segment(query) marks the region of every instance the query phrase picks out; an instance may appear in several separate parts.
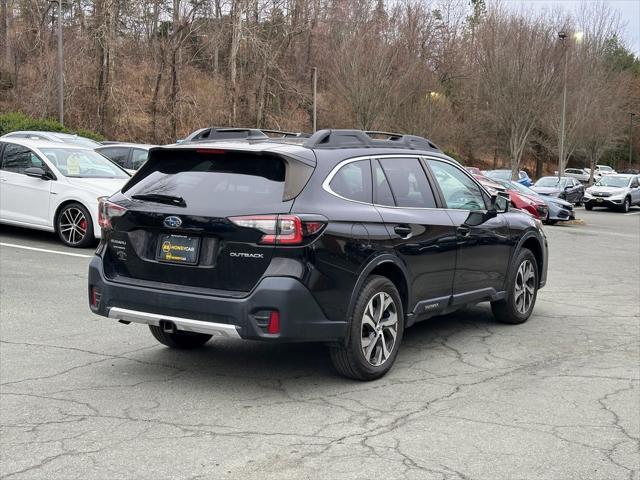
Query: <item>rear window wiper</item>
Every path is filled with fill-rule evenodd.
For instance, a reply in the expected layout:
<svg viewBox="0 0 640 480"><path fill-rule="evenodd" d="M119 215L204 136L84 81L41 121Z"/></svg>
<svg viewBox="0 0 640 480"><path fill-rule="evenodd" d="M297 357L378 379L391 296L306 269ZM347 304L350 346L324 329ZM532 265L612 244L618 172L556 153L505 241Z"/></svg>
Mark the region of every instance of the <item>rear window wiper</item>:
<svg viewBox="0 0 640 480"><path fill-rule="evenodd" d="M185 201L182 197L168 195L158 194L148 193L150 194L136 194L132 195L132 199L140 200L144 200L156 203L167 204L179 207L186 207L187 205Z"/></svg>

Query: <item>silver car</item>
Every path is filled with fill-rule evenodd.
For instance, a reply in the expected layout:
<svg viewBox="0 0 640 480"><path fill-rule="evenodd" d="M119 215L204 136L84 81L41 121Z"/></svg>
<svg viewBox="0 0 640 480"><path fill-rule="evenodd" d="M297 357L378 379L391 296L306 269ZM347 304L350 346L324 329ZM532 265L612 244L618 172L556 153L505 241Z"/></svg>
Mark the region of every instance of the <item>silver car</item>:
<svg viewBox="0 0 640 480"><path fill-rule="evenodd" d="M100 146L99 143L91 139L74 134L46 131L15 131L3 135L0 139L14 139L18 138L49 141L59 143L65 143L72 144L87 148L93 149Z"/></svg>
<svg viewBox="0 0 640 480"><path fill-rule="evenodd" d="M567 168L564 172L564 176L569 177L576 179L582 183L588 183L590 175L590 170L583 168Z"/></svg>
<svg viewBox="0 0 640 480"><path fill-rule="evenodd" d="M586 189L583 199L586 210L592 210L594 206L605 207L612 209L616 209L626 213L632 205L640 205L640 181L639 176L627 174L614 174L612 175L604 175L593 186Z"/></svg>
<svg viewBox="0 0 640 480"><path fill-rule="evenodd" d="M110 143L96 148L95 151L110 159L132 174L136 172L147 160L150 149L157 145L128 143Z"/></svg>

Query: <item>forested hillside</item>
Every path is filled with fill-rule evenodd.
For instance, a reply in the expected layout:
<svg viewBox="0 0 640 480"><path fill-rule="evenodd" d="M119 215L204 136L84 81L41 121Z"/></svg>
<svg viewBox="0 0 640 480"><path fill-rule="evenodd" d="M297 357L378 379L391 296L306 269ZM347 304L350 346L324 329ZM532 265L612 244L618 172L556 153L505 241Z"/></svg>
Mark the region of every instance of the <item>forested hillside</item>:
<svg viewBox="0 0 640 480"><path fill-rule="evenodd" d="M312 69L318 70L318 127L354 127L422 134L471 163L514 165L525 159L530 170L554 169L557 162L565 62L567 67L566 157L573 162L603 161L620 163L628 159L629 111L640 112L640 62L621 44L621 21L605 3L585 2L584 9L570 16L557 12L516 12L495 6L487 7L482 0L403 1L361 0L140 0L70 0L63 3L65 122L68 127L94 130L112 139L168 143L199 127L215 125L253 126L308 131L312 128ZM2 0L2 59L0 63L0 112L21 111L35 117L57 117L57 0ZM559 30L567 33L564 42L558 38Z"/></svg>

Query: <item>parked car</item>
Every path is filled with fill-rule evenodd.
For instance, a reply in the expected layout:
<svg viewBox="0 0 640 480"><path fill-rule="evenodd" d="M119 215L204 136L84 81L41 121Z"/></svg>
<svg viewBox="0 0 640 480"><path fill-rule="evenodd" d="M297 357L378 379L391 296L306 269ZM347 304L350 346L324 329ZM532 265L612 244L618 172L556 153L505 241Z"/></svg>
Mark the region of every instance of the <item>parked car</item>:
<svg viewBox="0 0 640 480"><path fill-rule="evenodd" d="M65 143L15 138L11 139L5 138L0 141L0 223L56 232L63 243L72 247L86 247L102 235L98 222L98 197L111 194L120 189L131 176L116 164L90 149Z"/></svg>
<svg viewBox="0 0 640 480"><path fill-rule="evenodd" d="M243 139L264 140L272 137L283 138L309 138L310 134L299 132L294 132L266 129L248 128L226 127L209 127L196 130L183 139L178 139L175 143L196 142L202 141L223 140ZM381 135L389 136L388 132L367 132L378 136Z"/></svg>
<svg viewBox="0 0 640 480"><path fill-rule="evenodd" d="M473 175L482 175L482 171L478 168L476 167L472 167L466 166L465 169Z"/></svg>
<svg viewBox="0 0 640 480"><path fill-rule="evenodd" d="M596 165L595 174L599 176L610 175L616 174L617 172L611 167L607 165Z"/></svg>
<svg viewBox="0 0 640 480"><path fill-rule="evenodd" d="M61 143L67 143L93 149L100 146L100 143L88 138L73 134L59 132L37 131L15 131L6 134L0 137L0 140L21 138L35 140L42 140Z"/></svg>
<svg viewBox="0 0 640 480"><path fill-rule="evenodd" d="M498 192L506 192L506 188L495 180L485 176L481 174L473 174L473 177L477 180L487 189L489 193L493 195L498 194Z"/></svg>
<svg viewBox="0 0 640 480"><path fill-rule="evenodd" d="M499 183L508 193L513 206L519 209L527 212L536 218L546 222L548 218L548 207L545 201L540 198L540 196L534 193L530 194L520 189L520 188L528 190L528 188L516 182L505 180L496 179L495 182Z"/></svg>
<svg viewBox="0 0 640 480"><path fill-rule="evenodd" d="M504 180L512 180L511 170L489 170L484 172L485 175L489 177ZM518 183L519 183L528 187L534 183L529 176L524 170L520 170L519 173Z"/></svg>
<svg viewBox="0 0 640 480"><path fill-rule="evenodd" d="M271 342L310 341L327 343L335 369L346 376L366 381L381 377L393 366L405 329L423 319L483 301L490 301L497 321L522 324L532 313L538 289L546 283L547 243L539 222L523 212L509 210L507 198L490 195L473 177L425 138L399 135L392 139L376 140L359 130L322 130L307 139L213 141L152 148L148 161L122 190L99 204L104 237L89 267L88 290L91 311L120 322L148 324L156 340L172 348L194 348L203 345L214 335Z"/></svg>
<svg viewBox="0 0 640 480"><path fill-rule="evenodd" d="M542 195L546 195L559 198L565 200L578 206L581 204L583 196L584 196L585 188L578 180L570 177L547 176L539 179L531 188L534 192Z"/></svg>
<svg viewBox="0 0 640 480"><path fill-rule="evenodd" d="M546 218L542 221L549 225L553 225L561 221L575 220L575 212L572 204L559 198L546 195L540 195L529 188L516 182L509 182L519 193L528 197L543 201L547 206L548 210Z"/></svg>
<svg viewBox="0 0 640 480"><path fill-rule="evenodd" d="M628 212L630 207L636 205L640 205L640 182L637 175L621 174L603 176L597 183L587 189L584 196L585 208L590 211L596 206L606 207L610 209L617 209L623 212Z"/></svg>
<svg viewBox="0 0 640 480"><path fill-rule="evenodd" d="M100 146L94 150L113 161L132 174L142 166L146 161L148 157L148 153L150 148L154 147L154 145L129 143L116 143Z"/></svg>
<svg viewBox="0 0 640 480"><path fill-rule="evenodd" d="M588 183L590 178L590 170L583 168L568 168L564 170L564 176L573 178L579 181L584 184ZM557 171L555 174L557 175Z"/></svg>

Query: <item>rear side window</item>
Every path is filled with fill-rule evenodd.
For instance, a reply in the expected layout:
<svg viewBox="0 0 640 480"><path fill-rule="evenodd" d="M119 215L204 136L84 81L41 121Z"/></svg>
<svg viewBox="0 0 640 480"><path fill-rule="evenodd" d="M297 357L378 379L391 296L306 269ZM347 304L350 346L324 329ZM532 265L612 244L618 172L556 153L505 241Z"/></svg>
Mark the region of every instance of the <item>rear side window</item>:
<svg viewBox="0 0 640 480"><path fill-rule="evenodd" d="M148 157L148 151L144 149L134 148L132 152L132 168L135 170L139 169L146 161Z"/></svg>
<svg viewBox="0 0 640 480"><path fill-rule="evenodd" d="M126 165L129 152L129 148L113 147L98 149L97 151L122 167L127 169L127 165Z"/></svg>
<svg viewBox="0 0 640 480"><path fill-rule="evenodd" d="M249 213L262 207L280 203L296 196L309 178L312 168L301 164L288 171L287 161L277 156L265 154L257 155L241 152L233 152L181 150L161 150L155 152L122 191L130 198L134 195L157 194L182 197L188 207L201 207L206 210L210 207L232 206L236 209L244 209Z"/></svg>
<svg viewBox="0 0 640 480"><path fill-rule="evenodd" d="M387 179L385 174L377 159L373 163L374 189L374 203L378 205L389 206L395 206L396 204Z"/></svg>
<svg viewBox="0 0 640 480"><path fill-rule="evenodd" d="M347 199L353 200L365 203L371 203L372 199L371 180L371 169L369 160L363 160L348 163L340 168L333 177L329 185L332 191L336 194Z"/></svg>
<svg viewBox="0 0 640 480"><path fill-rule="evenodd" d="M417 158L388 158L379 160L390 186L396 205L400 207L429 208L435 208L436 204L434 196L424 171Z"/></svg>

